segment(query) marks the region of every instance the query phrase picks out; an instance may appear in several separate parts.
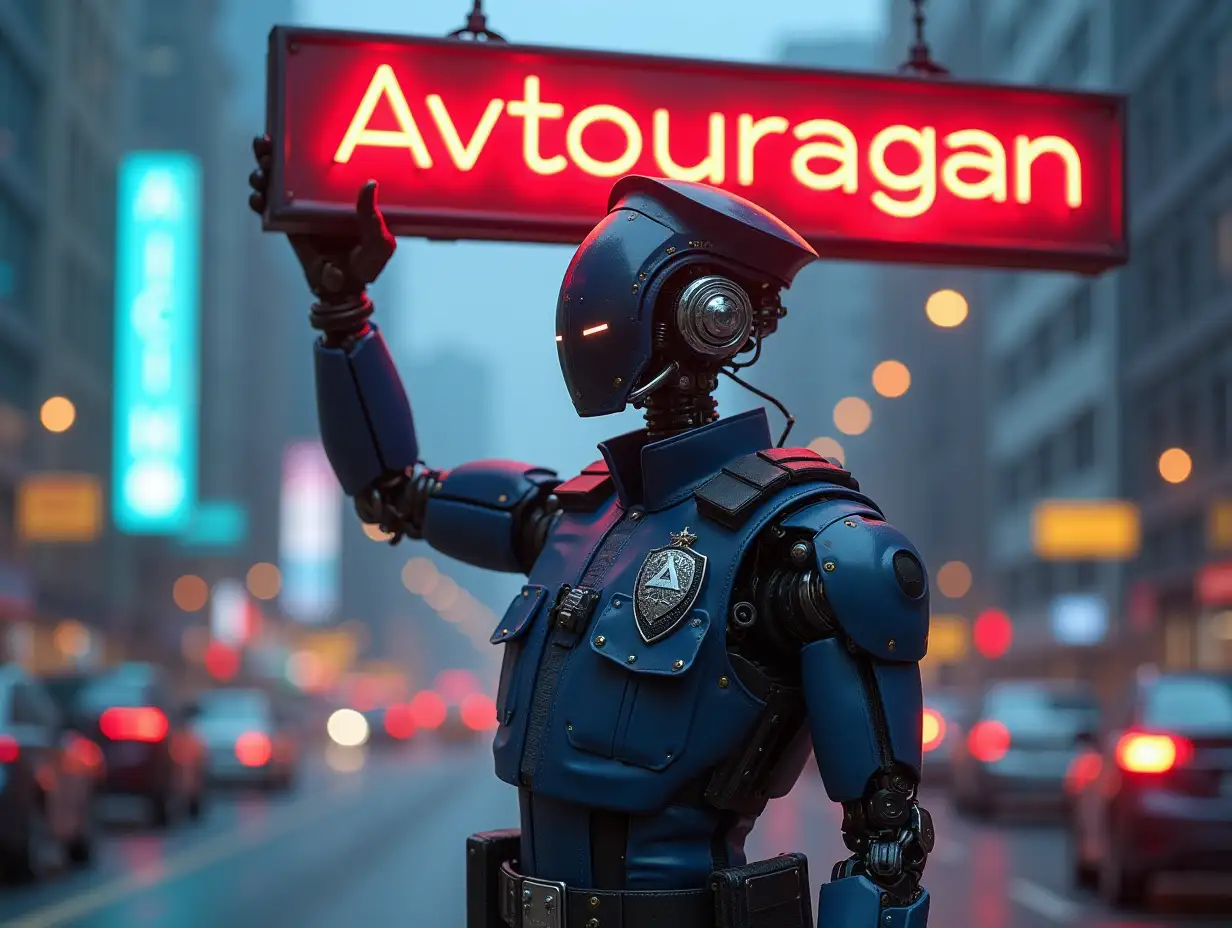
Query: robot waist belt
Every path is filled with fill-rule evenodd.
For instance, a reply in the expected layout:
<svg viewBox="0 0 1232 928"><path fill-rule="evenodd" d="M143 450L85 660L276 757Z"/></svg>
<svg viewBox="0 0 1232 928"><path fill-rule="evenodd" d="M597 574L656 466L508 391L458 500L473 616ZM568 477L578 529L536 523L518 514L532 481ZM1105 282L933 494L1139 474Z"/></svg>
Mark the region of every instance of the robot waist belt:
<svg viewBox="0 0 1232 928"><path fill-rule="evenodd" d="M620 891L571 888L561 883L520 875L515 866L520 834L515 830L474 834L468 841L467 866L467 928L813 928L807 860L802 854L790 854L712 873L705 888L674 891Z"/></svg>
<svg viewBox="0 0 1232 928"><path fill-rule="evenodd" d="M568 888L562 884L521 876L507 862L501 869L499 879L500 915L507 928L652 928L715 928L714 904L708 889L651 892L641 891L604 891Z"/></svg>

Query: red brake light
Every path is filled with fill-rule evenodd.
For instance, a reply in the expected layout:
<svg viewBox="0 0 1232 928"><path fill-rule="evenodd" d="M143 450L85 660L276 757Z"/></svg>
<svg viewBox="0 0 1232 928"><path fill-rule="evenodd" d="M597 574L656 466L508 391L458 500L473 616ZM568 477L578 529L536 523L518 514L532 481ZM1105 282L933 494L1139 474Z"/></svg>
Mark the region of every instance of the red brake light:
<svg viewBox="0 0 1232 928"><path fill-rule="evenodd" d="M1081 792L1098 779L1102 771L1102 759L1100 753L1093 751L1086 751L1077 755L1070 764L1066 772L1064 780L1064 788L1068 794L1075 795Z"/></svg>
<svg viewBox="0 0 1232 928"><path fill-rule="evenodd" d="M1010 748L1011 740L1009 730L1001 723L994 720L983 720L972 727L968 735L967 744L971 755L983 763L993 763L1003 758Z"/></svg>
<svg viewBox="0 0 1232 928"><path fill-rule="evenodd" d="M940 746L946 735L946 723L944 717L935 710L927 708L923 709L922 725L922 747L924 752L930 752Z"/></svg>
<svg viewBox="0 0 1232 928"><path fill-rule="evenodd" d="M416 729L416 718L411 706L396 704L390 706L386 709L384 721L385 728L390 737L399 740L404 740L412 737Z"/></svg>
<svg viewBox="0 0 1232 928"><path fill-rule="evenodd" d="M272 753L272 748L270 740L265 734L257 732L247 732L238 738L235 745L235 754L240 763L248 767L257 767L265 765L270 760Z"/></svg>
<svg viewBox="0 0 1232 928"><path fill-rule="evenodd" d="M7 764L14 763L19 759L20 753L20 748L18 742L13 737L5 735L0 735L0 764Z"/></svg>
<svg viewBox="0 0 1232 928"><path fill-rule="evenodd" d="M460 711L462 722L469 728L476 732L498 728L495 702L485 694L473 693L461 700Z"/></svg>
<svg viewBox="0 0 1232 928"><path fill-rule="evenodd" d="M159 742L165 738L168 732L168 722L166 716L157 708L110 708L104 711L99 722L101 732L108 739L120 741Z"/></svg>
<svg viewBox="0 0 1232 928"><path fill-rule="evenodd" d="M443 698L438 694L432 691L423 691L415 695L409 706L410 712L417 727L428 729L438 729L444 722L447 715L447 707Z"/></svg>
<svg viewBox="0 0 1232 928"><path fill-rule="evenodd" d="M1118 766L1124 771L1132 773L1153 774L1165 773L1177 766L1185 764L1191 756L1192 748L1188 741L1170 735L1130 732L1122 736L1117 742L1115 755Z"/></svg>

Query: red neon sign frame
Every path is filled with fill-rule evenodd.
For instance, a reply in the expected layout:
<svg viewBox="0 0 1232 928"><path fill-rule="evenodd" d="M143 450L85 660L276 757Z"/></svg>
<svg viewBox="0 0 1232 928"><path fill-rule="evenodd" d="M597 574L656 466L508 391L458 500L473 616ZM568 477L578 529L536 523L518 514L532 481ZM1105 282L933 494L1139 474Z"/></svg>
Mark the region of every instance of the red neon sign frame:
<svg viewBox="0 0 1232 928"><path fill-rule="evenodd" d="M266 229L290 232L328 230L349 219L355 193L370 176L381 182L381 205L395 234L437 238L579 243L604 213L610 188L619 175L637 173L710 182L757 202L796 228L824 257L1099 272L1127 260L1123 97L1117 96L559 49L278 27L270 35L268 130L276 146Z"/></svg>

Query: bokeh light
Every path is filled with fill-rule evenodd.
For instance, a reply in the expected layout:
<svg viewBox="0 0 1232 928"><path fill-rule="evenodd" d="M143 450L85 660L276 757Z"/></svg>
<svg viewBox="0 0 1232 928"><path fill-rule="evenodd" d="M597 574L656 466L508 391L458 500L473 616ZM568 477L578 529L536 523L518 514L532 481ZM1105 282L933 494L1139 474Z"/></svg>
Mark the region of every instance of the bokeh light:
<svg viewBox="0 0 1232 928"><path fill-rule="evenodd" d="M935 325L942 328L950 328L960 326L967 317L969 309L967 301L961 293L950 289L942 289L931 294L926 303L926 313L929 320Z"/></svg>
<svg viewBox="0 0 1232 928"><path fill-rule="evenodd" d="M407 561L402 570L401 577L403 584L409 592L422 596L427 596L440 581L440 575L434 563L429 559L422 557L415 557Z"/></svg>
<svg viewBox="0 0 1232 928"><path fill-rule="evenodd" d="M183 611L190 613L200 611L207 603L209 596L209 587L205 580L199 576L190 574L179 577L174 583L172 594L175 605Z"/></svg>
<svg viewBox="0 0 1232 928"><path fill-rule="evenodd" d="M281 588L281 574L279 569L276 565L266 562L262 562L253 565L247 573L246 582L247 587L252 596L261 600L271 600L277 597Z"/></svg>
<svg viewBox="0 0 1232 928"><path fill-rule="evenodd" d="M61 622L57 625L53 633L53 643L60 654L68 658L77 659L84 657L90 651L91 639L89 631L83 624L75 620L69 619Z"/></svg>
<svg viewBox="0 0 1232 928"><path fill-rule="evenodd" d="M370 540L378 542L385 542L393 538L393 533L387 532L381 529L379 525L364 523L362 527L364 533Z"/></svg>
<svg viewBox="0 0 1232 928"><path fill-rule="evenodd" d="M833 418L836 428L841 432L848 435L859 435L867 431L871 424L872 418L871 406L864 400L857 397L846 397L837 403L833 412Z"/></svg>
<svg viewBox="0 0 1232 928"><path fill-rule="evenodd" d="M203 663L210 639L208 629L203 626L195 625L184 628L181 638L181 652L186 662L190 664L199 664Z"/></svg>
<svg viewBox="0 0 1232 928"><path fill-rule="evenodd" d="M1180 448L1169 448L1160 455L1158 465L1160 475L1167 483L1178 484L1188 479L1192 472L1192 460L1190 454Z"/></svg>
<svg viewBox="0 0 1232 928"><path fill-rule="evenodd" d="M237 676L240 668L240 655L236 650L218 641L212 641L205 650L204 663L207 672L216 679L222 682L230 681Z"/></svg>
<svg viewBox="0 0 1232 928"><path fill-rule="evenodd" d="M910 372L906 365L899 361L893 360L887 360L877 364L872 373L872 385L878 394L887 398L897 398L903 396L909 389L911 382Z"/></svg>
<svg viewBox="0 0 1232 928"><path fill-rule="evenodd" d="M453 607L459 600L462 594L457 584L451 577L441 575L430 591L424 594L424 599L431 607L439 612L443 612Z"/></svg>
<svg viewBox="0 0 1232 928"><path fill-rule="evenodd" d="M1000 610L990 609L981 613L976 617L972 631L973 644L980 655L989 660L995 660L1005 655L1011 646L1013 638L1013 627L1009 616Z"/></svg>
<svg viewBox="0 0 1232 928"><path fill-rule="evenodd" d="M287 658L286 667L286 674L288 681L301 690L308 692L313 692L323 688L327 681L328 670L323 659L313 651L304 650L293 653Z"/></svg>
<svg viewBox="0 0 1232 928"><path fill-rule="evenodd" d="M834 458L841 464L845 464L845 452L841 444L833 438L824 436L815 438L807 444L808 449L826 458Z"/></svg>
<svg viewBox="0 0 1232 928"><path fill-rule="evenodd" d="M936 574L936 583L938 588L943 595L951 599L959 599L963 597L970 591L973 581L972 573L968 565L960 561L953 561L943 564Z"/></svg>
<svg viewBox="0 0 1232 928"><path fill-rule="evenodd" d="M71 428L75 421L76 415L75 407L71 400L62 396L54 396L45 401L40 410L40 421L47 430L54 433L62 433Z"/></svg>
<svg viewBox="0 0 1232 928"><path fill-rule="evenodd" d="M492 730L498 727L498 723L495 702L487 695L480 693L472 693L462 699L459 709L462 723L474 731L483 731Z"/></svg>
<svg viewBox="0 0 1232 928"><path fill-rule="evenodd" d="M443 697L434 691L427 690L417 693L410 702L409 708L416 725L420 728L431 730L439 728L445 721L447 714L447 705Z"/></svg>
<svg viewBox="0 0 1232 928"><path fill-rule="evenodd" d="M327 722L327 732L331 740L336 744L343 747L359 747L367 742L370 734L369 725L366 718L359 712L354 709L345 708L337 710L331 714Z"/></svg>

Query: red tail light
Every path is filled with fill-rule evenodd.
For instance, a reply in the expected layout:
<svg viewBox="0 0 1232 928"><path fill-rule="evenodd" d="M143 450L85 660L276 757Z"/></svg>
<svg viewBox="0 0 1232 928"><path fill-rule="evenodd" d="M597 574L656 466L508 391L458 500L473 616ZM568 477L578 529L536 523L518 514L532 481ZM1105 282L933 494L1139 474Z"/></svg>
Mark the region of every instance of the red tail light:
<svg viewBox="0 0 1232 928"><path fill-rule="evenodd" d="M416 730L416 718L411 706L398 704L389 706L385 713L384 723L386 731L390 737L399 740L404 740L412 737Z"/></svg>
<svg viewBox="0 0 1232 928"><path fill-rule="evenodd" d="M466 726L476 732L498 728L495 702L485 694L474 693L467 696L461 701L460 708L461 719Z"/></svg>
<svg viewBox="0 0 1232 928"><path fill-rule="evenodd" d="M20 753L20 748L18 742L10 736L0 735L0 764L9 764L14 763L19 759Z"/></svg>
<svg viewBox="0 0 1232 928"><path fill-rule="evenodd" d="M1011 740L1009 730L1001 723L994 720L983 720L974 725L968 734L967 745L972 756L984 763L993 763L1003 758L1010 748Z"/></svg>
<svg viewBox="0 0 1232 928"><path fill-rule="evenodd" d="M932 709L924 708L922 722L922 746L924 752L931 752L941 745L946 735L946 723L944 717L938 712Z"/></svg>
<svg viewBox="0 0 1232 928"><path fill-rule="evenodd" d="M272 755L272 746L270 740L265 734L257 732L247 732L238 738L235 745L235 754L240 763L248 767L260 767L268 763Z"/></svg>
<svg viewBox="0 0 1232 928"><path fill-rule="evenodd" d="M443 698L438 694L432 691L423 691L415 695L409 706L411 715L417 727L433 730L439 728L445 721L447 714L447 707Z"/></svg>
<svg viewBox="0 0 1232 928"><path fill-rule="evenodd" d="M107 738L118 741L134 741L152 743L162 741L168 733L168 722L166 717L159 709L145 707L141 708L110 708L103 712L99 722L101 732Z"/></svg>
<svg viewBox="0 0 1232 928"><path fill-rule="evenodd" d="M1093 751L1085 751L1074 758L1067 769L1064 780L1065 791L1070 795L1076 795L1084 790L1091 784L1098 780L1102 771L1102 759L1100 753Z"/></svg>
<svg viewBox="0 0 1232 928"><path fill-rule="evenodd" d="M1125 734L1118 740L1115 750L1117 765L1124 771L1132 773L1151 774L1165 773L1188 762L1192 754L1192 745L1185 739L1163 734L1131 732Z"/></svg>

